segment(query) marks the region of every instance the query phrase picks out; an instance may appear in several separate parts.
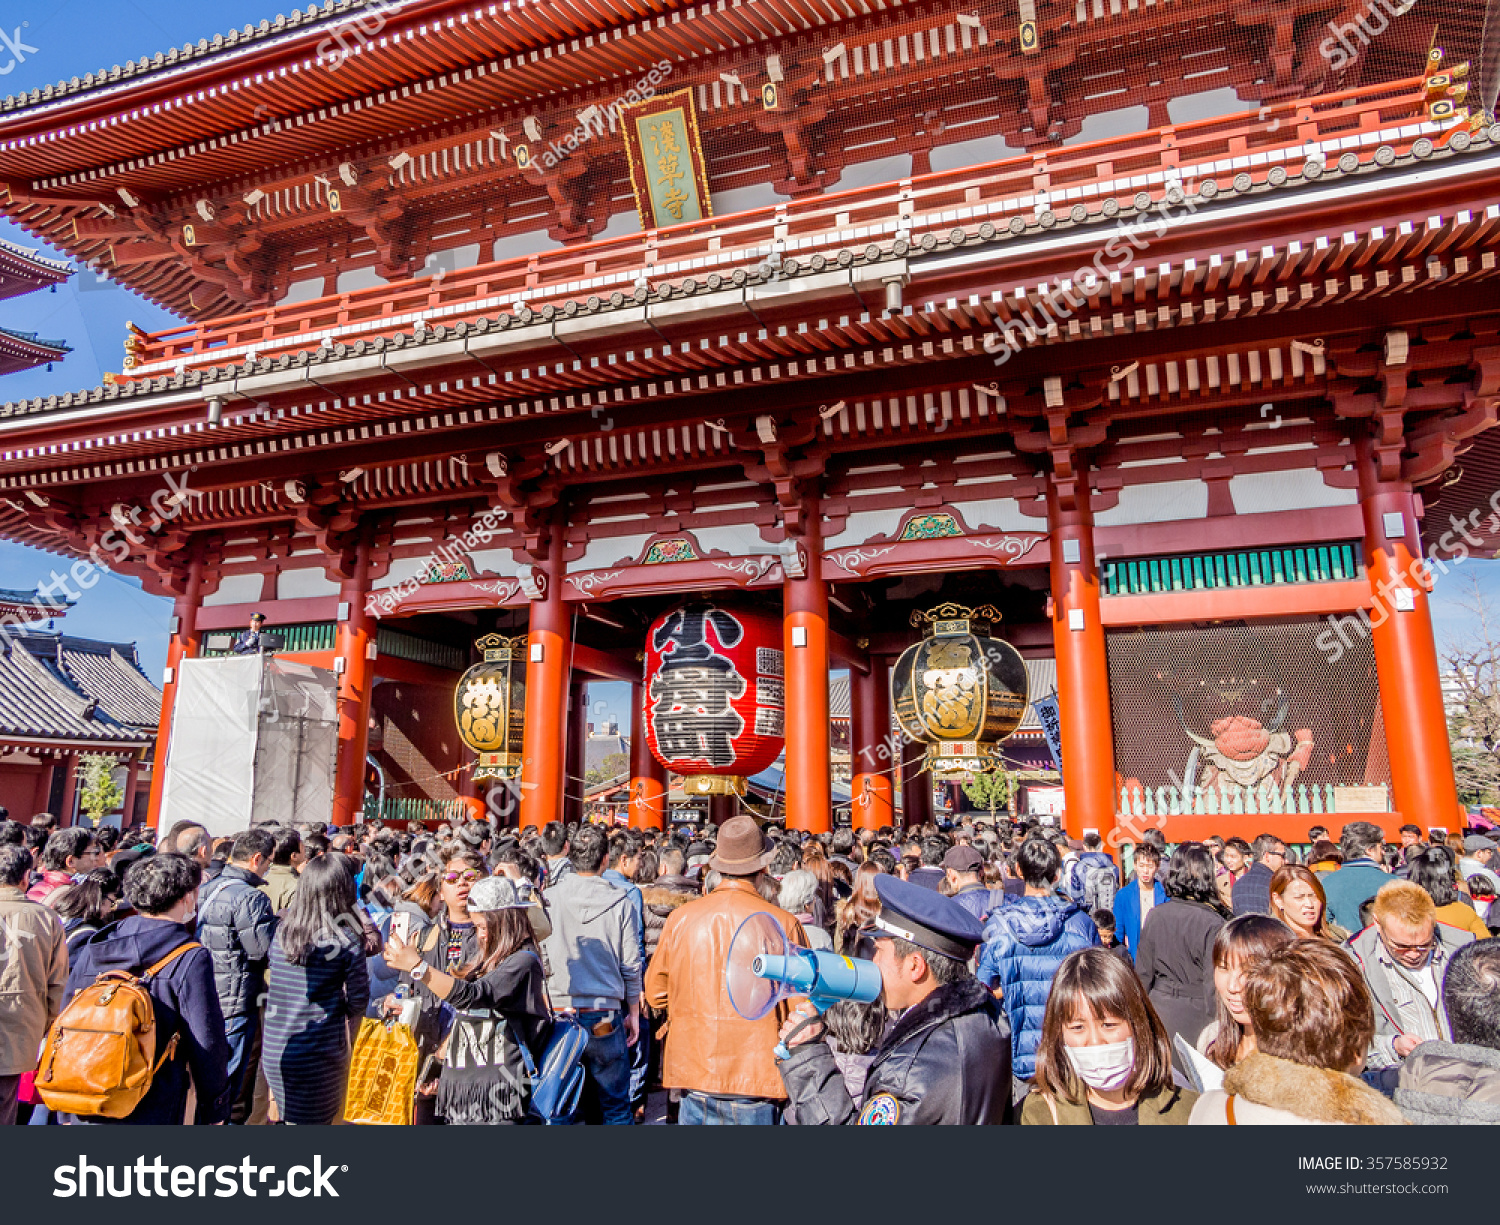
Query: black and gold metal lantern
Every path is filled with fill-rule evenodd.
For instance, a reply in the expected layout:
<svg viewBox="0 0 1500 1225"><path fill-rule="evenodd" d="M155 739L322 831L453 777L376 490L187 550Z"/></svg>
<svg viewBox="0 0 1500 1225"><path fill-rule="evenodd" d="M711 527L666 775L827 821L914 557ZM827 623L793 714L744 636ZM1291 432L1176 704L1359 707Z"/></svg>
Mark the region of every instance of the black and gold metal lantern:
<svg viewBox="0 0 1500 1225"><path fill-rule="evenodd" d="M526 702L527 636L508 637L492 633L477 640L474 646L483 653L483 661L470 667L459 680L455 695L455 717L461 740L478 755L474 779L507 778L519 772L522 762L522 742Z"/></svg>
<svg viewBox="0 0 1500 1225"><path fill-rule="evenodd" d="M895 716L908 737L927 745L928 766L938 775L993 769L999 765L998 745L1018 727L1029 702L1029 679L1023 658L1009 642L991 636L992 627L1002 616L992 605L973 609L948 602L926 612L913 612L912 625L925 628L926 637L903 652L894 667L892 698Z"/></svg>

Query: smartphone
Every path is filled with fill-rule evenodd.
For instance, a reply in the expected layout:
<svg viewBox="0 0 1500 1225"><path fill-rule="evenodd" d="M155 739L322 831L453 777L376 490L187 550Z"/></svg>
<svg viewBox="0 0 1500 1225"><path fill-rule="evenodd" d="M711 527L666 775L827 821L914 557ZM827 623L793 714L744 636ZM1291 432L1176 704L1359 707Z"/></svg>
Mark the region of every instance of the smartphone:
<svg viewBox="0 0 1500 1225"><path fill-rule="evenodd" d="M390 937L405 945L412 944L412 930L415 916L408 912L399 911L392 915L390 927Z"/></svg>

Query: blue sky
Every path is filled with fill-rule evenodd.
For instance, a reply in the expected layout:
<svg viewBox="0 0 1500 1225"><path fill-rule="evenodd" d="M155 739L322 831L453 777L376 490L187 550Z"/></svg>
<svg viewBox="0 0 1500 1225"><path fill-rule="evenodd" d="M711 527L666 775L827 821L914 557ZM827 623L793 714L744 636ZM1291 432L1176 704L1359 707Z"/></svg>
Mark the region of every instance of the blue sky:
<svg viewBox="0 0 1500 1225"><path fill-rule="evenodd" d="M143 4L130 0L63 0L59 3L10 6L0 24L13 37L18 16L20 41L35 49L18 62L0 48L0 70L4 59L13 59L9 72L0 72L0 94L26 91L265 19L296 5L296 0L219 0L211 4L174 0ZM98 385L105 370L119 370L127 319L149 331L175 326L181 321L130 292L82 271L59 289L0 303L0 326L69 342L75 351L49 373L44 367L0 379L0 400L14 400ZM137 580L107 574L59 624L73 633L115 641L137 641L148 673L159 679L164 664L170 601L144 594ZM1464 631L1466 618L1454 601L1468 575L1478 577L1482 589L1500 605L1500 562L1473 560L1440 578L1433 605L1439 639ZM0 588L29 588L47 580L60 559L40 551L0 542ZM596 720L614 717L626 723L624 686L591 686ZM0 236L33 247L37 243L15 226L0 221Z"/></svg>

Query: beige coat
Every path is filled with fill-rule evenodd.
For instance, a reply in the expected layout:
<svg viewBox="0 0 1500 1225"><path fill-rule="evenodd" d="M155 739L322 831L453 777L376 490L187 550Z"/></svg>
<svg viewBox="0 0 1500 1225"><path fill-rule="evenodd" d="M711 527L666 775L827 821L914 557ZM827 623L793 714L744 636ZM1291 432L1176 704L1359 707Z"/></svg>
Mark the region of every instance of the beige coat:
<svg viewBox="0 0 1500 1225"><path fill-rule="evenodd" d="M59 1014L68 972L67 948L61 922L51 909L26 899L18 887L0 887L0 1077L36 1070L40 1048L49 1027Z"/></svg>
<svg viewBox="0 0 1500 1225"><path fill-rule="evenodd" d="M1224 1125L1230 1123L1227 1101L1232 1096L1235 1125L1399 1125L1406 1122L1394 1103L1356 1077L1331 1070L1309 1067L1256 1052L1226 1072L1224 1088L1203 1094L1194 1106L1189 1122L1193 1125Z"/></svg>
<svg viewBox="0 0 1500 1225"><path fill-rule="evenodd" d="M260 887L270 900L274 913L281 914L288 907L296 891L299 882L296 871L289 865L272 865L266 871L264 884Z"/></svg>

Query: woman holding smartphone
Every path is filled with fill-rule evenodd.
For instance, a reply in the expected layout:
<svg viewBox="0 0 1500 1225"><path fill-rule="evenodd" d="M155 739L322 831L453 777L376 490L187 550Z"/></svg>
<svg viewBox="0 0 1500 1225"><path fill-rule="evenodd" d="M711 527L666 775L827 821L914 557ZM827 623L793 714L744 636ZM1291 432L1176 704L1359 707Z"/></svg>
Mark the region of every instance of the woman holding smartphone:
<svg viewBox="0 0 1500 1225"><path fill-rule="evenodd" d="M435 1113L446 1124L510 1124L525 1121L531 1090L526 1064L540 1065L552 1025L541 962L528 913L530 893L505 876L482 879L467 895L467 911L478 935L476 957L446 971L424 961L415 947L393 936L385 950L386 961L394 968L409 973L425 996L446 1003L455 1014L446 1042L447 1053L438 1082Z"/></svg>

